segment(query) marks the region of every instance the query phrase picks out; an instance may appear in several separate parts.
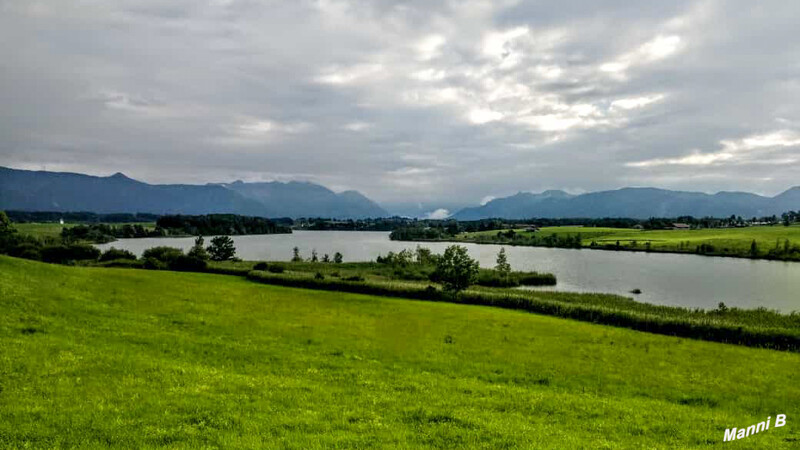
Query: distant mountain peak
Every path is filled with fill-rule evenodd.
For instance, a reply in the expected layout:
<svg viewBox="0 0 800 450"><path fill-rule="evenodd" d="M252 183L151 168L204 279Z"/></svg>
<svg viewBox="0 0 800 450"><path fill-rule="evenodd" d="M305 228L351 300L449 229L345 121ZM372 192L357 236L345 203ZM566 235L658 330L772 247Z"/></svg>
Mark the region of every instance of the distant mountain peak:
<svg viewBox="0 0 800 450"><path fill-rule="evenodd" d="M624 187L619 189L572 195L556 190L546 191L540 194L525 193L521 192L508 197L494 199L482 206L464 208L452 216L460 220L474 220L490 218L518 219L579 217L584 218L619 217L632 218L698 216L728 217L732 214L750 217L761 217L793 210L800 210L800 187L794 187L772 198L744 192L722 192L715 194L684 191L675 191L650 187Z"/></svg>
<svg viewBox="0 0 800 450"><path fill-rule="evenodd" d="M324 186L305 181L287 182L248 183L238 180L229 184L223 183L158 185L139 182L119 172L107 177L55 172L20 170L0 167L0 209L13 209L29 211L87 211L99 213L140 212L159 214L194 214L227 213L266 217L306 217L351 218L386 217L390 215L376 203L356 191L348 191L339 195ZM20 191L19 186L29 187L28 191Z"/></svg>
<svg viewBox="0 0 800 450"><path fill-rule="evenodd" d="M541 193L541 195L551 197L571 197L572 195L562 190L558 190L552 189L551 190L547 190Z"/></svg>

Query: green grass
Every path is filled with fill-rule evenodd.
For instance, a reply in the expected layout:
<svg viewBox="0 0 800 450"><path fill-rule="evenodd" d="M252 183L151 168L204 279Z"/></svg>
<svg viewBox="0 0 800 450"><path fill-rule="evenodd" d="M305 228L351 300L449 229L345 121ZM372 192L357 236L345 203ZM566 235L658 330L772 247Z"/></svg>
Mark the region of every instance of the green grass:
<svg viewBox="0 0 800 450"><path fill-rule="evenodd" d="M547 235L569 235L580 234L584 239L588 239L596 237L604 237L620 233L630 233L632 229L604 227L558 226L560 227L543 227L537 232L530 232L522 230L514 230L522 236L538 235L542 236ZM499 230L487 231L464 233L460 234L456 237L464 239L472 239L480 237L491 237L496 236Z"/></svg>
<svg viewBox="0 0 800 450"><path fill-rule="evenodd" d="M800 351L800 312L785 314L764 308L749 309L729 308L708 310L637 302L630 298L612 294L556 292L522 289L511 289L474 285L455 298L444 292L440 284L412 277L395 276L390 266L376 263L350 263L336 264L301 262L274 262L232 261L212 262L201 272L242 276L257 282L274 285L395 297L474 304L520 310L656 333L750 346L795 351ZM92 266L142 268L142 260L87 263ZM411 264L406 270L413 274L416 264ZM282 268L280 272L274 274L273 267Z"/></svg>
<svg viewBox="0 0 800 450"><path fill-rule="evenodd" d="M320 277L309 272L288 270L278 274L257 270L247 273L247 279L265 284L384 296L488 306L520 310L662 334L750 346L800 352L800 313L784 314L762 308L745 310L736 308L709 311L677 307L661 306L636 302L628 298L609 294L554 292L491 288L476 286L462 292L456 297L433 284L402 280L364 280L353 281L339 277L334 278ZM222 272L242 274L238 272Z"/></svg>
<svg viewBox="0 0 800 450"><path fill-rule="evenodd" d="M741 256L749 256L752 242L756 240L759 257L768 257L769 251L777 246L783 248L787 239L791 245L800 246L800 224L787 227L781 226L759 226L739 228L687 230L640 230L617 228L563 226L565 227L545 227L536 233L518 230L517 234L524 239L534 235L541 237L550 235L561 236L581 235L583 247L590 247L593 241L599 246L620 244L623 250L634 250L645 251L649 242L651 251L694 253L697 247L703 244L713 246L714 250L708 253L716 255ZM481 232L463 233L456 236L455 240L467 242L486 242L496 238L498 230Z"/></svg>
<svg viewBox="0 0 800 450"><path fill-rule="evenodd" d="M628 230L624 232L617 231L605 236L600 236L594 239L600 244L614 243L618 240L627 243L636 240L640 246L646 241L651 242L654 249L679 250L681 242L685 242L692 249L701 244L712 244L715 248L728 249L732 252L745 252L749 251L752 241L756 241L758 245L763 251L775 246L777 241L781 246L787 238L792 244L800 244L800 226L755 226L755 227L720 229L682 230L665 230L643 231Z"/></svg>
<svg viewBox="0 0 800 450"><path fill-rule="evenodd" d="M48 238L60 239L61 232L64 227L70 225L62 225L58 223L15 223L12 225L19 233L33 236L41 239Z"/></svg>
<svg viewBox="0 0 800 450"><path fill-rule="evenodd" d="M800 436L795 421L800 410L800 355L661 336L502 309L285 288L251 283L239 277L205 274L57 266L0 256L0 447L196 447L203 446L316 448L320 447L667 448L720 445L725 427L743 427L785 413L788 424L728 445L732 448L796 448Z"/></svg>

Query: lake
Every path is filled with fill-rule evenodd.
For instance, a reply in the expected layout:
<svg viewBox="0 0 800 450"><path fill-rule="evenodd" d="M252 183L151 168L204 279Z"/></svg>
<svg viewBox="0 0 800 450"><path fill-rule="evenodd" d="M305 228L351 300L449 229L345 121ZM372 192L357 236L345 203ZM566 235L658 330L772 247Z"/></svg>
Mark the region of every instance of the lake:
<svg viewBox="0 0 800 450"><path fill-rule="evenodd" d="M710 309L723 302L727 305L749 308L764 307L788 312L800 309L800 263L670 254L507 246L506 250L509 262L514 270L552 272L558 279L558 286L538 289L565 291L614 293L628 296L643 302ZM387 232L309 231L296 231L292 234L234 236L238 257L247 260L289 261L294 246L299 247L302 256L308 258L314 248L321 258L326 252L332 257L337 250L342 253L345 261L370 261L381 255L421 245L441 254L450 243L426 242L422 243L391 241ZM189 250L195 238L143 238L139 239L124 239L97 246L103 250L112 247L127 249L139 255L147 248L165 245ZM463 244L483 268L493 267L500 245ZM642 289L641 295L628 294L632 289Z"/></svg>

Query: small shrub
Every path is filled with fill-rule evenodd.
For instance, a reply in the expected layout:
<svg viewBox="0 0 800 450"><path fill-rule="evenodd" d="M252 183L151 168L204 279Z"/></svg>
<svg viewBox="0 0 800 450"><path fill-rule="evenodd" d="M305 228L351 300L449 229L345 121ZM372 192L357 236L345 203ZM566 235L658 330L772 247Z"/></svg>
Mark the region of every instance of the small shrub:
<svg viewBox="0 0 800 450"><path fill-rule="evenodd" d="M315 280L324 280L325 278L325 277L322 273L318 272L317 271L314 277Z"/></svg>
<svg viewBox="0 0 800 450"><path fill-rule="evenodd" d="M366 281L365 280L365 278L359 275L353 275L355 276L350 276L342 278L343 281L360 282Z"/></svg>
<svg viewBox="0 0 800 450"><path fill-rule="evenodd" d="M300 252L299 248L295 246L293 249L293 255L291 261L292 262L303 262L303 258L300 254Z"/></svg>
<svg viewBox="0 0 800 450"><path fill-rule="evenodd" d="M202 236L198 236L195 240L193 247L188 251L187 255L193 258L201 260L206 261L210 258L208 251L204 247L204 239Z"/></svg>
<svg viewBox="0 0 800 450"><path fill-rule="evenodd" d="M142 267L149 270L159 270L166 269L167 265L154 257L145 257Z"/></svg>
<svg viewBox="0 0 800 450"><path fill-rule="evenodd" d="M34 260L41 260L41 243L24 241L13 244L6 252L11 256Z"/></svg>
<svg viewBox="0 0 800 450"><path fill-rule="evenodd" d="M489 287L515 287L519 286L519 282L517 278L510 273L505 273L495 270L481 270L478 275L475 281L477 285Z"/></svg>
<svg viewBox="0 0 800 450"><path fill-rule="evenodd" d="M272 273L282 273L286 270L285 269L284 265L280 264L269 264L267 268L268 271Z"/></svg>
<svg viewBox="0 0 800 450"><path fill-rule="evenodd" d="M122 249L117 249L112 247L107 250L99 257L99 261L103 262L115 260L135 260L138 258L132 252Z"/></svg>
<svg viewBox="0 0 800 450"><path fill-rule="evenodd" d="M144 259L152 258L162 263L168 264L172 261L183 255L183 251L177 248L165 246L159 246L148 249L143 252L142 257Z"/></svg>
<svg viewBox="0 0 800 450"><path fill-rule="evenodd" d="M97 260L100 255L99 249L87 244L71 244L69 245L51 245L42 247L40 253L43 261L54 263L66 263L71 261L92 260Z"/></svg>
<svg viewBox="0 0 800 450"><path fill-rule="evenodd" d="M253 270L264 271L265 271L268 269L269 265L265 262L259 262L253 266Z"/></svg>
<svg viewBox="0 0 800 450"><path fill-rule="evenodd" d="M557 281L555 275L548 273L526 272L518 272L513 275L519 285L526 286L549 286L556 285Z"/></svg>
<svg viewBox="0 0 800 450"><path fill-rule="evenodd" d="M207 262L200 258L187 255L181 255L167 263L170 270L182 271L199 272L205 270L207 266Z"/></svg>
<svg viewBox="0 0 800 450"><path fill-rule="evenodd" d="M122 259L117 259L101 263L102 268L103 267L131 268L144 268L144 261L140 260Z"/></svg>

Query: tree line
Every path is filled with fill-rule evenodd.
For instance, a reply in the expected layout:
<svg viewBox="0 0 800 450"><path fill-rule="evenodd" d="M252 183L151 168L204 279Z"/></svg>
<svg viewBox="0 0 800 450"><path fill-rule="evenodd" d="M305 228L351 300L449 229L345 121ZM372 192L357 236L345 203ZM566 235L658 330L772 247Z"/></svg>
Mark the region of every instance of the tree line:
<svg viewBox="0 0 800 450"><path fill-rule="evenodd" d="M291 233L291 228L268 219L228 214L210 214L208 215L167 215L158 217L154 228L149 228L139 224L114 225L103 223L93 223L77 225L62 229L61 236L65 242L74 242L83 241L95 243L107 243L119 238L130 238L176 236L191 235L195 236L210 235L233 235Z"/></svg>
<svg viewBox="0 0 800 450"><path fill-rule="evenodd" d="M291 233L291 228L280 224L272 220L259 217L244 216L232 214L210 214L206 215L167 215L159 217L155 226L167 230L169 234L208 235L234 235Z"/></svg>
<svg viewBox="0 0 800 450"><path fill-rule="evenodd" d="M12 222L19 223L57 223L63 220L66 223L132 223L155 222L160 216L156 214L144 213L119 213L103 214L88 212L68 212L46 211L27 211L7 210L7 216Z"/></svg>

